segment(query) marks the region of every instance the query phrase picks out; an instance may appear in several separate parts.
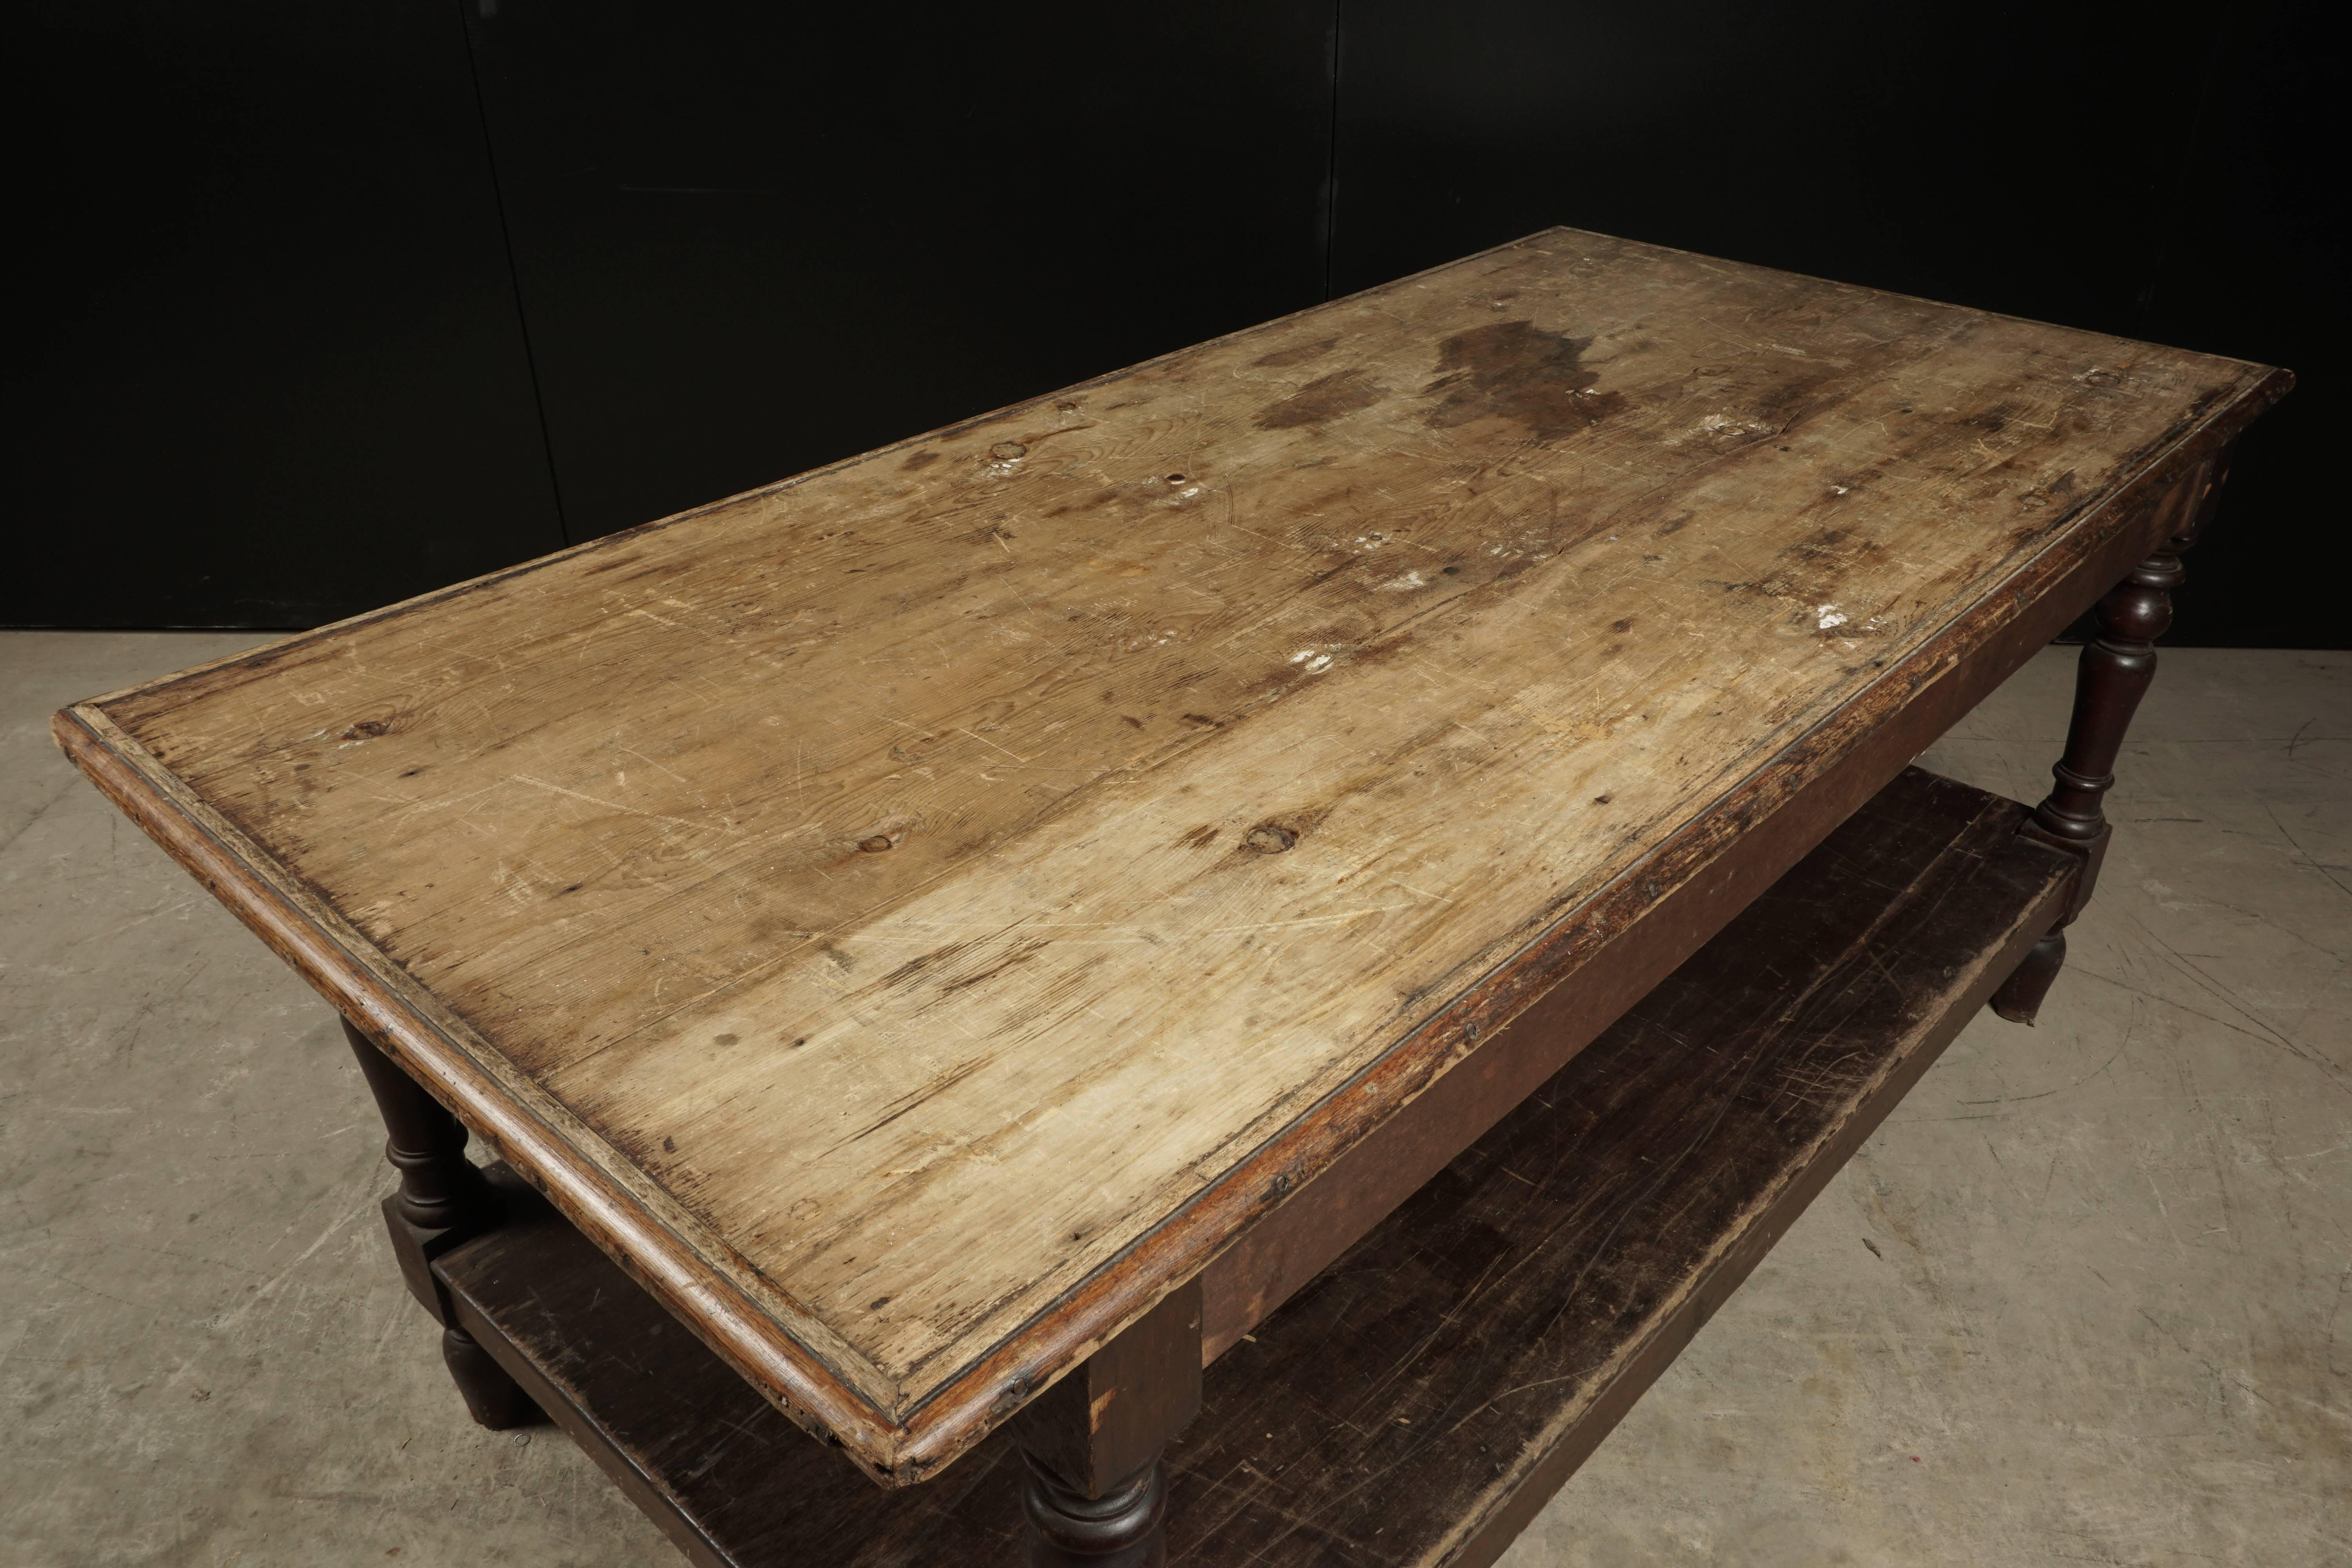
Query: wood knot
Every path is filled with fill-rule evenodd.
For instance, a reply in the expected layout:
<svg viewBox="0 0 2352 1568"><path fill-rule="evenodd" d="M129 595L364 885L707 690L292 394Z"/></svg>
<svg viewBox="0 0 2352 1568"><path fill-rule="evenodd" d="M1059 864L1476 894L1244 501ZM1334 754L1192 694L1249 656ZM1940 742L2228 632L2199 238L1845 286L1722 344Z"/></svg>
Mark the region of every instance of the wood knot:
<svg viewBox="0 0 2352 1568"><path fill-rule="evenodd" d="M857 847L862 851L867 853L877 853L888 850L893 847L893 841L886 835L876 835L859 841Z"/></svg>
<svg viewBox="0 0 2352 1568"><path fill-rule="evenodd" d="M991 455L1000 460L1006 461L1015 460L1026 457L1027 448L1022 443L1012 441L995 443L991 448Z"/></svg>
<svg viewBox="0 0 2352 1568"><path fill-rule="evenodd" d="M1267 822L1251 829L1243 841L1244 847L1260 854L1277 854L1286 851L1295 846L1298 836L1295 830L1276 824Z"/></svg>
<svg viewBox="0 0 2352 1568"><path fill-rule="evenodd" d="M389 732L392 727L390 721L380 719L369 719L353 723L342 734L341 739L348 741L357 741L382 736Z"/></svg>

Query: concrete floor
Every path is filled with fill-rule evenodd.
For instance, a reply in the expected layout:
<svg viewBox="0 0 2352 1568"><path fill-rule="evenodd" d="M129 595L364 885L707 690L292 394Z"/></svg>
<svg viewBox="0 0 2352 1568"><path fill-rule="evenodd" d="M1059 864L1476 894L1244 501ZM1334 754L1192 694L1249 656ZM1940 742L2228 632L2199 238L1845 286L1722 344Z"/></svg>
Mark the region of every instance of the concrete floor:
<svg viewBox="0 0 2352 1568"><path fill-rule="evenodd" d="M2352 1564L2352 655L2189 651L2168 656L2110 805L2121 826L2101 889L2038 1030L1979 1018L1505 1561L1509 1564ZM44 733L54 706L237 647L229 635L0 633L0 1563L14 1564L671 1564L682 1561L559 1434L488 1435L469 1425L438 1363L434 1333L394 1278L373 1205L387 1186L372 1107L324 1005L61 763ZM1930 764L1990 789L2036 798L2064 721L2070 656L2041 658L1930 754Z"/></svg>

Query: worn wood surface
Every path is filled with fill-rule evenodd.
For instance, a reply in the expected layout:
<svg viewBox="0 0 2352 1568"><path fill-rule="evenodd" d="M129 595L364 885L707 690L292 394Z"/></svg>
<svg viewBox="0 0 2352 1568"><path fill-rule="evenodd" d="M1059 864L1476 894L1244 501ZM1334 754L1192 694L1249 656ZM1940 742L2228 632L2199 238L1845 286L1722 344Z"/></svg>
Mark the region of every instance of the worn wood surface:
<svg viewBox="0 0 2352 1568"><path fill-rule="evenodd" d="M61 714L59 739L101 785L772 1398L888 1480L920 1479L1187 1279L1489 1038L1998 638L2066 573L2145 527L2158 495L2285 388L2284 373L1565 231L1557 231L770 489Z"/></svg>
<svg viewBox="0 0 2352 1568"><path fill-rule="evenodd" d="M2026 808L1914 770L1905 774L1633 1012L1207 1373L1204 1411L1172 1449L1171 1561L1298 1568L1489 1561L1660 1373L1965 1022L2065 900L2074 858L2015 834ZM699 1563L751 1565L1003 1564L1018 1558L1020 1459L1003 1433L931 1485L882 1499L840 1458L820 1452L551 1213L471 1244L442 1265L462 1314Z"/></svg>

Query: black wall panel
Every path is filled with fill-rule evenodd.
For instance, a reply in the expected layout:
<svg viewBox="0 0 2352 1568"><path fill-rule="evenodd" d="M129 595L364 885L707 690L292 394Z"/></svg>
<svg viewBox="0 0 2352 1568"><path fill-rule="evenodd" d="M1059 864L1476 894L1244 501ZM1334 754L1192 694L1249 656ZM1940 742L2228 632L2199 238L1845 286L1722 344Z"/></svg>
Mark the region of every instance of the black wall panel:
<svg viewBox="0 0 2352 1568"><path fill-rule="evenodd" d="M83 5L47 1L15 11L3 79L14 132L17 340L7 368L10 541L0 624L297 626L353 612L557 547L562 540L461 25L447 0Z"/></svg>
<svg viewBox="0 0 2352 1568"><path fill-rule="evenodd" d="M1171 6L1055 6L1023 13L972 7L752 6L724 0L468 0L468 13L565 513L576 537L631 525L1316 302L1324 289L1332 11L1328 0L1220 0Z"/></svg>
<svg viewBox="0 0 2352 1568"><path fill-rule="evenodd" d="M2327 479L2347 408L2343 201L2335 174L2346 85L2330 8L2283 0L2192 8L2125 3L1883 5L1862 0L1563 5L1544 0L1341 0L1334 283L1345 292L1559 223L2294 368L2302 386L2248 437L2224 512L2192 558L2173 642L2344 647L2352 638L2339 605L2352 554Z"/></svg>
<svg viewBox="0 0 2352 1568"><path fill-rule="evenodd" d="M381 603L760 483L1559 222L2294 367L2303 387L2252 435L2221 524L2195 555L2174 641L2345 647L2352 630L2332 607L2352 552L2323 478L2345 407L2344 210L2331 176L2346 84L2324 7L2277 0L2218 8L1790 0L1786 5L1267 0L1008 12L755 6L729 0L362 0L331 6L148 0L101 9L43 0L23 12L4 71L20 169L19 347L7 362L11 546L0 624L299 626Z"/></svg>

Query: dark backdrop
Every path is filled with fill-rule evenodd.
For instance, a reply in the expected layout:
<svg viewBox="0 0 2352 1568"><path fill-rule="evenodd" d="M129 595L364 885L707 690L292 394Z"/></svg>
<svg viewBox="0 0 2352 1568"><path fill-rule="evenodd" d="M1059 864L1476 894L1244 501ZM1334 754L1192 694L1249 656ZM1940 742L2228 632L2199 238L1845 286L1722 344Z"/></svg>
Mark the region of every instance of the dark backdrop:
<svg viewBox="0 0 2352 1568"><path fill-rule="evenodd" d="M9 538L0 618L18 625L290 626L312 623L559 547L562 535L462 35L450 6L411 0L244 0L240 5L37 0L18 16L0 73L16 163L15 336L6 374Z"/></svg>
<svg viewBox="0 0 2352 1568"><path fill-rule="evenodd" d="M0 618L16 625L292 626L354 611L738 489L1552 225L1576 226L2296 368L2303 386L2249 436L2223 515L2195 558L2174 642L2340 647L2352 638L2329 611L2352 552L2320 491L2329 429L2343 422L2343 202L2308 172L2334 160L2343 71L2317 6L2271 0L2190 11L2109 4L1537 5L1530 0L1244 0L999 13L751 6L738 0L355 0L335 6L133 4L99 11L49 1L29 13L5 69L27 178L27 341L8 373L18 539Z"/></svg>

